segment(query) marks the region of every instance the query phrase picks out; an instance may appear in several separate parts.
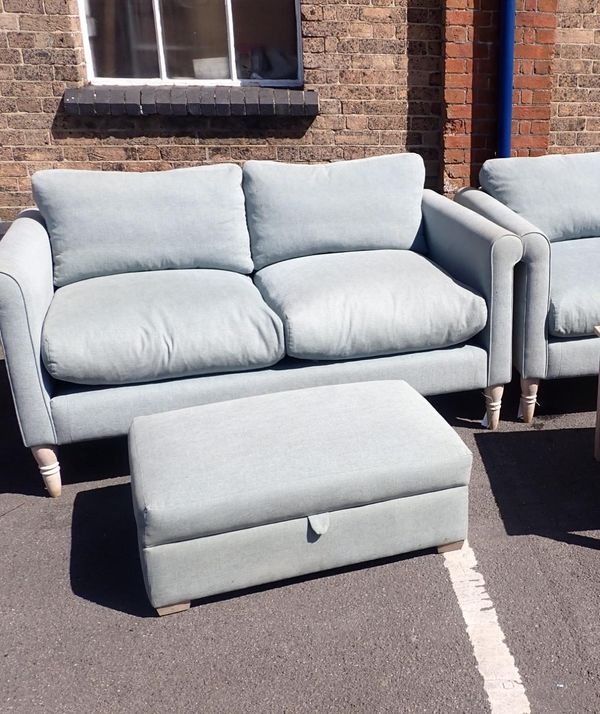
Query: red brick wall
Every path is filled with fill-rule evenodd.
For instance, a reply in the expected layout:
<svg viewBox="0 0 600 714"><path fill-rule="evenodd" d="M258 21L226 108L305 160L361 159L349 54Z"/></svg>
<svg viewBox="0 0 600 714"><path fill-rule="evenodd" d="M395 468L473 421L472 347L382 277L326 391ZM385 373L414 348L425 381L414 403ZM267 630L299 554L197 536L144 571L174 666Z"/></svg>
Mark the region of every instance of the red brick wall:
<svg viewBox="0 0 600 714"><path fill-rule="evenodd" d="M496 142L496 97L498 17L496 0L447 0L445 16L445 117L443 143L443 158L444 168L443 185L445 193L452 194L462 187L476 184L478 169L482 162L494 154Z"/></svg>
<svg viewBox="0 0 600 714"><path fill-rule="evenodd" d="M556 14L557 0L518 0L517 7L515 49L515 72L513 104L513 156L534 156L547 153L550 127L550 106L552 87L552 61L554 50L556 30Z"/></svg>
<svg viewBox="0 0 600 714"><path fill-rule="evenodd" d="M420 153L425 160L429 187L441 190L441 144L443 128L443 59L444 45L443 28L444 18L443 3L438 0L408 0L406 33L407 43L406 75L407 89L406 123L408 131L406 145L407 150ZM371 0L383 4L387 0Z"/></svg>
<svg viewBox="0 0 600 714"><path fill-rule="evenodd" d="M408 150L420 152L426 161L429 186L453 193L462 186L476 184L480 164L495 153L498 19L498 0L302 0L302 19L306 87L318 90L322 109L317 119L66 117L59 102L66 85L85 83L86 78L76 0L0 0L0 220L11 220L20 208L31 204L30 175L39 168L56 167L133 170L155 170L208 162L263 158L290 161L330 161ZM587 150L600 148L600 4L595 0L518 0L513 131L514 154L533 155L551 151Z"/></svg>
<svg viewBox="0 0 600 714"><path fill-rule="evenodd" d="M479 168L486 159L494 156L497 142L496 114L497 106L499 15L499 0L446 0L445 90L446 114L443 139L444 191L450 194L465 186L477 185ZM554 50L557 0L518 0L515 39L515 69L513 103L513 155L536 155L547 152L550 127L550 106L552 86L551 62Z"/></svg>
<svg viewBox="0 0 600 714"><path fill-rule="evenodd" d="M556 47L553 69L554 82L551 105L550 148L552 152L575 152L600 150L600 3L595 0L558 0Z"/></svg>
<svg viewBox="0 0 600 714"><path fill-rule="evenodd" d="M441 118L441 3L434 0L317 0L301 3L306 87L318 89L322 113L312 122L306 119L164 118L122 118L66 117L60 109L60 99L67 84L84 84L85 72L76 0L0 0L0 220L11 220L20 208L31 204L30 175L38 169L50 167L138 170L151 170L218 161L242 161L251 157L289 161L322 161L354 158L408 150L419 150L427 160L429 185L437 185L439 179Z"/></svg>

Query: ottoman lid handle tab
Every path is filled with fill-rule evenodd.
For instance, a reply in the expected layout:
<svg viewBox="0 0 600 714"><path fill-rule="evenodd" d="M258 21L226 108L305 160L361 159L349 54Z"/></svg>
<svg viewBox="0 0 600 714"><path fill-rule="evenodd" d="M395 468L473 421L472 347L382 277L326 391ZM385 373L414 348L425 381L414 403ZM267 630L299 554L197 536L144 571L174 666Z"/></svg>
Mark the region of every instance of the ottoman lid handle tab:
<svg viewBox="0 0 600 714"><path fill-rule="evenodd" d="M319 536L324 534L328 531L330 523L330 518L329 513L324 513L308 516L308 520L311 527L314 532Z"/></svg>

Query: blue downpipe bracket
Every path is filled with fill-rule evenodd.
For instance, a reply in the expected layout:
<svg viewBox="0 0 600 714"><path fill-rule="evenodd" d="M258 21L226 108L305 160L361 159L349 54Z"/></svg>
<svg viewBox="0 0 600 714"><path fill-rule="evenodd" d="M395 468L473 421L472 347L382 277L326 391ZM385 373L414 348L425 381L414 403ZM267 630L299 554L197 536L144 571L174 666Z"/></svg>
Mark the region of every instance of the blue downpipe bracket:
<svg viewBox="0 0 600 714"><path fill-rule="evenodd" d="M498 136L497 157L504 158L511 156L512 137L512 122L514 69L515 28L516 6L516 0L500 0L500 35L499 58L499 85L498 108Z"/></svg>

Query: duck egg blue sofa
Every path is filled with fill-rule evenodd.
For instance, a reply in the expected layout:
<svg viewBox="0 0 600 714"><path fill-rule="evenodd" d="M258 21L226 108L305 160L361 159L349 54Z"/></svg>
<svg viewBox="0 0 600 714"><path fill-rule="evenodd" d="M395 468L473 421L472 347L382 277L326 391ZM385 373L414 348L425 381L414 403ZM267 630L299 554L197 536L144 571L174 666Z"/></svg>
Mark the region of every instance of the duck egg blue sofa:
<svg viewBox="0 0 600 714"><path fill-rule="evenodd" d="M403 154L322 165L297 165L250 161L243 166L224 164L150 173L135 173L46 170L32 176L36 208L21 213L0 243L0 328L17 416L25 445L32 449L51 495L60 493L60 472L55 450L58 445L127 434L134 417L248 396L313 386L401 378L425 395L485 388L491 427L497 424L501 389L511 375L513 268L522 255L521 243L514 234L424 187L424 165L418 154Z"/></svg>
<svg viewBox="0 0 600 714"><path fill-rule="evenodd" d="M540 380L598 374L600 342L594 335L594 327L600 323L600 153L577 154L488 160L480 171L481 189L465 189L455 197L458 202L518 235L523 244L523 257L515 272L515 309L513 347L514 366L521 376L521 414L527 423L533 419Z"/></svg>

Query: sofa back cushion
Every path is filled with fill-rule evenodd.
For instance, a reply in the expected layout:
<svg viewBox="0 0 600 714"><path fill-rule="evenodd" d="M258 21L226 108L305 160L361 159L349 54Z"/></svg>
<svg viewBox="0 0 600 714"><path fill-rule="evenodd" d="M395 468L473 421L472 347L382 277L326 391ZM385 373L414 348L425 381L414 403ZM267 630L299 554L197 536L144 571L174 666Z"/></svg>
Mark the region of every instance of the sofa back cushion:
<svg viewBox="0 0 600 714"><path fill-rule="evenodd" d="M485 162L480 172L480 185L488 193L536 226L552 241L559 241L600 235L600 153L579 154L499 159L492 159Z"/></svg>
<svg viewBox="0 0 600 714"><path fill-rule="evenodd" d="M421 205L425 174L423 160L417 154L400 154L327 164L306 165L261 161L249 161L245 164L243 183L253 259L256 269L287 259L317 254L376 249L404 249L425 250L425 243L421 228Z"/></svg>
<svg viewBox="0 0 600 714"><path fill-rule="evenodd" d="M33 195L49 230L54 262L54 280L57 287L92 277L149 270L199 268L223 269L249 274L253 269L246 223L241 169L237 165L223 164L158 172L133 173L69 170L48 170L37 172L33 177Z"/></svg>

